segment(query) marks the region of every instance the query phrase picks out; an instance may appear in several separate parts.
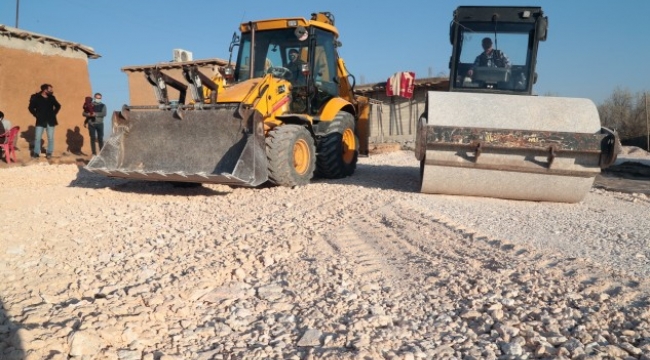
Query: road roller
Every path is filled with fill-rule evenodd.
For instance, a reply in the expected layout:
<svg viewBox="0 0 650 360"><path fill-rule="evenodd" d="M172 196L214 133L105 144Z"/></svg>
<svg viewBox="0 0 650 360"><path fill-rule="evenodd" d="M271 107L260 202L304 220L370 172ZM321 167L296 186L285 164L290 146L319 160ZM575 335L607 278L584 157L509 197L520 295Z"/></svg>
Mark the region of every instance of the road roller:
<svg viewBox="0 0 650 360"><path fill-rule="evenodd" d="M540 7L460 6L454 12L449 34L452 47L450 62L449 91L429 91L426 98L425 109L418 121L415 146L415 156L420 162L421 192L427 193L491 197L520 200L576 203L583 200L600 171L613 163L620 149L620 142L615 131L601 126L599 115L595 104L589 99L533 95L533 86L537 80L536 61L539 43L546 40L548 32L548 18Z"/></svg>

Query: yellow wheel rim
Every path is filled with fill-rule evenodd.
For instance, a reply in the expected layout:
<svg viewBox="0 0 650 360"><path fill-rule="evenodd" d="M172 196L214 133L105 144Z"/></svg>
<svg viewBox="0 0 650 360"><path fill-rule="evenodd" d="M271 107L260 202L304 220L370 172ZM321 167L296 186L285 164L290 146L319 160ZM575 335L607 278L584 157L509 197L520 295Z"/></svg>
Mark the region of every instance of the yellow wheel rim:
<svg viewBox="0 0 650 360"><path fill-rule="evenodd" d="M348 164L353 161L356 149L356 138L354 133L351 128L347 128L344 132L342 137L343 153L343 158L344 162Z"/></svg>
<svg viewBox="0 0 650 360"><path fill-rule="evenodd" d="M310 155L309 146L304 139L300 139L294 144L293 153L293 162L294 168L297 173L301 175L305 174L309 168L310 160Z"/></svg>

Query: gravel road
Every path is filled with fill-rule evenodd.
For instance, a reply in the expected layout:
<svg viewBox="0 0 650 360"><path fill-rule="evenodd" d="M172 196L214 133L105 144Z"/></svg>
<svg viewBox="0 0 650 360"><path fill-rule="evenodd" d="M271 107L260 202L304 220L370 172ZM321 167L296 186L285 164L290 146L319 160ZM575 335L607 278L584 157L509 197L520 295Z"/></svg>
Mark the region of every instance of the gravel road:
<svg viewBox="0 0 650 360"><path fill-rule="evenodd" d="M1 359L103 359L138 360L275 358L280 359L492 359L560 358L574 359L650 359L650 225L650 198L646 194L613 192L595 188L578 204L543 203L418 193L419 166L411 151L399 151L362 158L354 177L338 180L319 180L300 188L267 187L252 189L212 185L181 189L168 184L104 178L75 165L49 165L45 162L0 170L1 222L0 353Z"/></svg>

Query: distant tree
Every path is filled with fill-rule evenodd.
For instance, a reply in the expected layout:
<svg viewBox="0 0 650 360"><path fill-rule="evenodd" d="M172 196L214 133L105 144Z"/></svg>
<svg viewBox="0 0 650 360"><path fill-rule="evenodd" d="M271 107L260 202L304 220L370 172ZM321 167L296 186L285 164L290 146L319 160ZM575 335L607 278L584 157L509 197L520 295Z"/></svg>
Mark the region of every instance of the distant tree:
<svg viewBox="0 0 650 360"><path fill-rule="evenodd" d="M598 110L602 125L613 129L617 131L622 139L630 139L643 136L647 134L645 115L645 100L644 93L640 92L633 94L628 90L617 87L609 98L598 106Z"/></svg>

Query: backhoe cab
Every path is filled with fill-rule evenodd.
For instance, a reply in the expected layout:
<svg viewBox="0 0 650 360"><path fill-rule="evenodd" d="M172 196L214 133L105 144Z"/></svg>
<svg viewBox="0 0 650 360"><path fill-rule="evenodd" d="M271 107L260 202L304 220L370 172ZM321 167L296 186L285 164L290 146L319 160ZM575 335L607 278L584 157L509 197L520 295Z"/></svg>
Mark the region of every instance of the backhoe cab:
<svg viewBox="0 0 650 360"><path fill-rule="evenodd" d="M288 80L291 84L292 98L290 109L291 113L308 115L317 117L329 100L341 96L347 101L354 102L353 90L354 78L344 68L340 68L337 48L340 44L333 14L325 12L313 14L309 22L302 18L274 19L270 20L244 23L240 25L241 37L234 36L231 48L239 48L234 66L226 69L228 82L239 83L252 79L261 78L268 74L278 79ZM291 53L297 53L296 62L292 63Z"/></svg>

